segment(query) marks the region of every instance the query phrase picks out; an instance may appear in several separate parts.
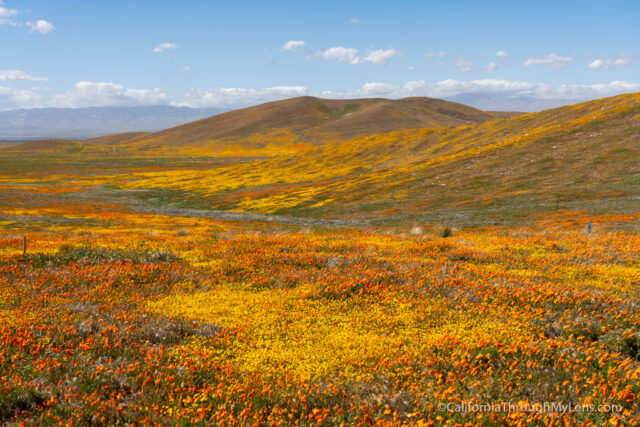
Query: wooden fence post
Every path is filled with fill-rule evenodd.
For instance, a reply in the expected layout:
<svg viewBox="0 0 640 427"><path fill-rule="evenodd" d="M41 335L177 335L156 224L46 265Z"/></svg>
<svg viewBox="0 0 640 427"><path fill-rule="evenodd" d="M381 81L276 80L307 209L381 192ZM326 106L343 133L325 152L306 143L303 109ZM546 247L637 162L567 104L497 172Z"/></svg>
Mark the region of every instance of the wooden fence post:
<svg viewBox="0 0 640 427"><path fill-rule="evenodd" d="M26 255L27 245L27 237L25 236L23 236L23 255Z"/></svg>

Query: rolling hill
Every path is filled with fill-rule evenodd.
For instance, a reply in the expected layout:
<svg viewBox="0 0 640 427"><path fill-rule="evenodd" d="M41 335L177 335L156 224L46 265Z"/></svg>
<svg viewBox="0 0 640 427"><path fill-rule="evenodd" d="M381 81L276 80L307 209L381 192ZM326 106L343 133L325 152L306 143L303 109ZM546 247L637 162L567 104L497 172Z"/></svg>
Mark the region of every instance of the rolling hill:
<svg viewBox="0 0 640 427"><path fill-rule="evenodd" d="M482 122L516 114L507 112L486 112L464 105L432 98L420 97L390 100L380 98L345 100L327 100L308 96L267 103L252 107L228 112L157 132L132 132L101 136L83 141L86 150L90 146L110 146L109 152L169 155L246 156L256 156L261 157L296 153L313 147L333 142L344 141L363 136L399 130L432 127L452 127ZM24 144L11 147L12 151L37 151L39 146L46 151L46 144ZM59 145L57 152L65 153ZM100 147L94 147L95 151L101 151Z"/></svg>
<svg viewBox="0 0 640 427"><path fill-rule="evenodd" d="M330 142L343 141L363 136L405 129L435 127L451 127L477 123L497 119L502 113L490 113L460 104L429 98L409 98L397 100L380 99L327 100L307 96L272 102L225 113L176 127L119 141L116 145L123 150L131 150L216 155L274 155L291 153Z"/></svg>
<svg viewBox="0 0 640 427"><path fill-rule="evenodd" d="M349 217L409 220L423 218L464 224L484 223L488 217L500 221L553 211L572 210L606 213L638 213L640 195L640 92L482 123L451 128L412 129L373 135L318 147L301 155L287 155L252 163L201 171L182 171L134 174L119 182L121 188L151 189L172 191L184 198L185 193L194 204L211 208L318 217L345 218Z"/></svg>

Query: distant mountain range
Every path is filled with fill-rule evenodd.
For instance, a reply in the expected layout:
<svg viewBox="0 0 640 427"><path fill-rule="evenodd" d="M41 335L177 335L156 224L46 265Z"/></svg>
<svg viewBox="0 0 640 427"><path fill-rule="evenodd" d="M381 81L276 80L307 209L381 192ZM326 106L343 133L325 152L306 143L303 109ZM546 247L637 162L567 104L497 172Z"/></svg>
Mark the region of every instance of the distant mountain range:
<svg viewBox="0 0 640 427"><path fill-rule="evenodd" d="M524 96L510 96L503 94L488 94L464 93L459 95L443 98L447 100L472 106L476 108L488 111L498 110L499 111L510 111L533 112L574 104L579 102L588 101L585 99L580 100L572 99L540 99Z"/></svg>
<svg viewBox="0 0 640 427"><path fill-rule="evenodd" d="M161 105L162 106L128 107L51 108L6 111L0 113L0 140L24 140L46 138L56 138L83 139L110 134L126 132L152 132L176 126L228 111L228 109L212 108L192 108Z"/></svg>

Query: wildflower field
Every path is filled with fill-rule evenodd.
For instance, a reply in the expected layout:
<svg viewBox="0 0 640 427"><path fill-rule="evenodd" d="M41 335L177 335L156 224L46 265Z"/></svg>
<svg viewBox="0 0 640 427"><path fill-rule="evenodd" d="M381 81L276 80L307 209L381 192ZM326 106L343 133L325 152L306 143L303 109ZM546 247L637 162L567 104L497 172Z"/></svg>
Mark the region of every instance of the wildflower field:
<svg viewBox="0 0 640 427"><path fill-rule="evenodd" d="M0 238L0 420L10 422L112 425L116 424L335 425L446 425L633 424L639 419L640 367L640 235L632 233L593 233L499 228L460 232L445 238L434 234L410 235L379 231L300 229L202 221L184 227L178 233L158 217L154 233L132 230L97 233L42 232L30 234L27 255L22 255L22 238ZM510 411L463 410L465 405L508 403L519 406ZM563 411L540 410L544 404L566 405Z"/></svg>
<svg viewBox="0 0 640 427"><path fill-rule="evenodd" d="M269 158L203 156L119 151L74 144L72 152L0 150L0 425L437 425L640 425L640 171L639 152L640 94L632 94L463 127L398 131L326 145L301 154L284 154Z"/></svg>

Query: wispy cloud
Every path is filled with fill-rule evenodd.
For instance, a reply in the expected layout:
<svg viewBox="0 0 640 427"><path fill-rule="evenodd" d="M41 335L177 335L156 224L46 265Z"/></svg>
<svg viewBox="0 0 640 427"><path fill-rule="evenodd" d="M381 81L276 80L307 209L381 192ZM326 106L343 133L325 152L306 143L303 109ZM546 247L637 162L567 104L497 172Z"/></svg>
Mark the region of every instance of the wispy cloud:
<svg viewBox="0 0 640 427"><path fill-rule="evenodd" d="M1 6L3 2L0 2L0 25L4 25L6 24L14 26L18 25L17 24L16 22L11 19L15 16L19 13L17 9L12 9L6 8Z"/></svg>
<svg viewBox="0 0 640 427"><path fill-rule="evenodd" d="M640 53L636 51L633 52L625 52L613 55L609 55L604 57L598 58L588 64L588 68L595 69L606 69L614 67L618 67L627 66L639 60Z"/></svg>
<svg viewBox="0 0 640 427"><path fill-rule="evenodd" d="M393 48L384 50L382 49L368 51L370 52L361 59L365 62L369 62L376 65L386 65L391 58L401 58L402 56L400 52Z"/></svg>
<svg viewBox="0 0 640 427"><path fill-rule="evenodd" d="M558 69L566 67L569 62L574 60L570 57L565 57L558 55L554 53L551 53L546 55L530 57L522 64L526 67L535 66L545 66Z"/></svg>
<svg viewBox="0 0 640 427"><path fill-rule="evenodd" d="M335 46L337 47L332 47L322 52L317 52L314 56L319 56L327 60L333 60L354 65L361 64L366 62L381 66L382 65L386 65L391 58L401 58L402 54L394 48L384 49L369 50L367 54L361 57L358 50L354 48L349 48L341 46Z"/></svg>
<svg viewBox="0 0 640 427"><path fill-rule="evenodd" d="M486 71L494 71L498 69L498 68L497 64L493 62L489 62L483 69Z"/></svg>
<svg viewBox="0 0 640 427"><path fill-rule="evenodd" d="M0 70L0 81L47 81L49 78L33 76L23 71L19 70Z"/></svg>
<svg viewBox="0 0 640 427"><path fill-rule="evenodd" d="M177 49L178 46L172 43L166 42L157 46L153 49L153 53L160 53L166 50L171 49Z"/></svg>
<svg viewBox="0 0 640 427"><path fill-rule="evenodd" d="M303 48L305 46L305 42L301 40L290 40L281 46L281 50L296 51L299 49Z"/></svg>
<svg viewBox="0 0 640 427"><path fill-rule="evenodd" d="M496 52L495 56L499 58L506 58L510 56L508 53L502 50L500 50Z"/></svg>
<svg viewBox="0 0 640 427"><path fill-rule="evenodd" d="M354 48L348 48L340 46L329 48L323 52L316 53L322 58L328 60L338 60L336 61L352 64L360 64L362 61L358 54L358 50Z"/></svg>
<svg viewBox="0 0 640 427"><path fill-rule="evenodd" d="M18 10L16 9L11 9L5 8L0 6L0 18L8 18L14 16L18 14Z"/></svg>
<svg viewBox="0 0 640 427"><path fill-rule="evenodd" d="M351 18L349 22L352 24L356 24L356 25L360 23L360 22L359 18Z"/></svg>
<svg viewBox="0 0 640 427"><path fill-rule="evenodd" d="M14 27L21 27L25 26L29 28L29 33L37 32L44 35L53 31L55 27L51 22L41 19L34 22L28 21L24 22L13 20L21 12L17 9L12 9L3 7L3 2L0 0L0 26L5 25L10 25ZM31 10L27 9L27 13Z"/></svg>
<svg viewBox="0 0 640 427"><path fill-rule="evenodd" d="M443 58L447 56L448 52L441 50L442 51L434 52L430 52L425 54L425 57L429 59L439 58Z"/></svg>
<svg viewBox="0 0 640 427"><path fill-rule="evenodd" d="M56 28L53 24L45 20L40 19L33 23L27 20L26 25L30 28L30 32L37 32L44 35L51 32Z"/></svg>
<svg viewBox="0 0 640 427"><path fill-rule="evenodd" d="M451 67L458 68L459 71L463 73L467 73L471 72L474 66L474 63L468 60L461 58L456 55L443 50L435 52L430 52L423 55L430 60L432 64L440 67Z"/></svg>
<svg viewBox="0 0 640 427"><path fill-rule="evenodd" d="M471 72L473 64L472 62L459 58L460 59L456 59L454 63L457 68L463 73L467 73Z"/></svg>

